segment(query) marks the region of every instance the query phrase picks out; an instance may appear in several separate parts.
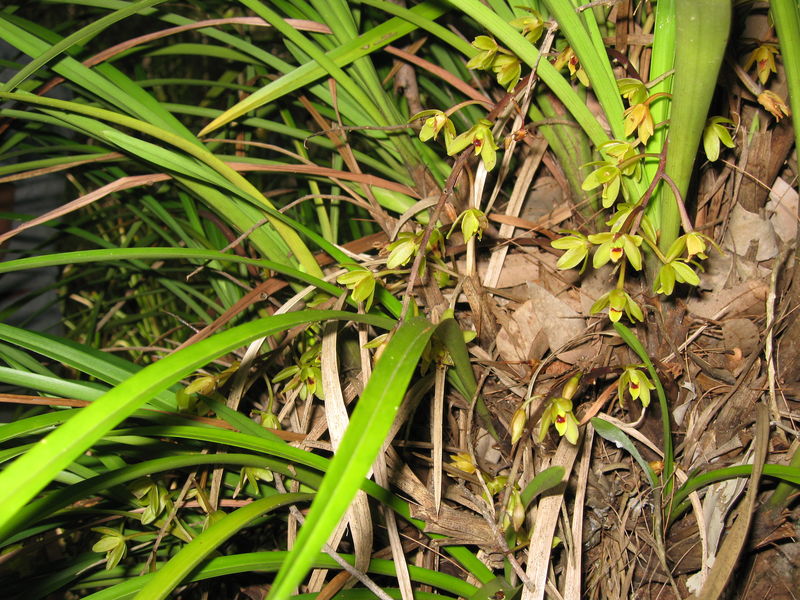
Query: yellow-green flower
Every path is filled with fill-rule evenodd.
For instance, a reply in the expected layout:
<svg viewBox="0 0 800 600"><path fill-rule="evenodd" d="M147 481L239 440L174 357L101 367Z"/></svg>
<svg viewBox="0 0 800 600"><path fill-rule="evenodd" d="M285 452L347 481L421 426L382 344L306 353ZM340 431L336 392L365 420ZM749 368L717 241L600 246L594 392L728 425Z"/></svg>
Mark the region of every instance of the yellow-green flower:
<svg viewBox="0 0 800 600"><path fill-rule="evenodd" d="M541 417L539 433L539 442L543 441L550 426L554 425L560 436L566 437L570 443L575 444L578 439L578 421L572 411L572 401L566 398L560 397L551 398Z"/></svg>
<svg viewBox="0 0 800 600"><path fill-rule="evenodd" d="M511 91L515 88L521 77L521 62L519 58L509 53L501 52L496 55L491 67L496 76L498 84L504 87L507 91Z"/></svg>
<svg viewBox="0 0 800 600"><path fill-rule="evenodd" d="M505 488L508 483L508 477L504 475L500 475L492 478L488 478L487 476L484 476L484 480L486 484L488 490L491 495L494 496Z"/></svg>
<svg viewBox="0 0 800 600"><path fill-rule="evenodd" d="M610 207L616 200L619 194L621 183L621 171L617 166L608 161L596 161L583 166L600 165L596 169L587 176L582 183L581 187L585 192L596 188L602 185L602 204L604 208Z"/></svg>
<svg viewBox="0 0 800 600"><path fill-rule="evenodd" d="M480 155L481 158L487 171L491 171L496 163L496 152L499 148L494 139L491 129L492 123L485 119L480 119L474 126L467 131L459 135L453 140L448 149L448 155L452 156L462 151L470 145L473 146L475 155Z"/></svg>
<svg viewBox="0 0 800 600"><path fill-rule="evenodd" d="M685 235L687 258L690 259L695 256L701 259L706 259L707 257L705 252L708 243L715 245L713 241L708 236L695 231L693 231Z"/></svg>
<svg viewBox="0 0 800 600"><path fill-rule="evenodd" d="M370 270L359 267L337 277L337 282L344 285L351 290L351 297L356 302L365 302L365 310L369 311L374 298L376 287L376 279L374 274Z"/></svg>
<svg viewBox="0 0 800 600"><path fill-rule="evenodd" d="M540 14L535 10L531 10L531 14L509 21L511 26L521 30L522 35L531 43L536 43L541 36L544 30L544 21Z"/></svg>
<svg viewBox="0 0 800 600"><path fill-rule="evenodd" d="M394 269L398 267L405 266L409 261L419 250L424 233L400 232L397 237L396 240L387 245L385 250L389 252L386 265L389 270ZM441 256L441 248L443 244L443 236L439 229L434 229L429 237L425 254L420 264L420 275L424 275L426 271L427 261L427 255L431 254L435 259Z"/></svg>
<svg viewBox="0 0 800 600"><path fill-rule="evenodd" d="M730 133L726 125L732 125L734 121L720 116L709 117L703 133L703 145L705 153L710 162L716 161L719 157L721 144L729 148L733 148L735 146Z"/></svg>
<svg viewBox="0 0 800 600"><path fill-rule="evenodd" d="M273 379L274 383L287 380L286 389L291 390L298 389L301 399L305 401L313 395L321 399L323 398L321 365L320 358L321 344L314 344L297 359L296 364L289 365L276 374Z"/></svg>
<svg viewBox="0 0 800 600"><path fill-rule="evenodd" d="M673 292L676 281L682 283L687 283L694 286L698 285L700 281L699 277L691 267L683 259L676 259L664 264L659 271L658 275L654 284L654 291L659 294L669 295Z"/></svg>
<svg viewBox="0 0 800 600"><path fill-rule="evenodd" d="M755 62L758 77L762 85L765 85L771 73L777 73L775 61L775 55L779 53L776 44L766 43L760 45L751 52L744 66L744 70L748 71Z"/></svg>
<svg viewBox="0 0 800 600"><path fill-rule="evenodd" d="M488 36L480 35L475 38L471 45L478 50L478 53L469 60L465 66L469 69L480 69L485 70L491 68L492 64L497 53L501 48L494 39Z"/></svg>
<svg viewBox="0 0 800 600"><path fill-rule="evenodd" d="M449 144L455 136L455 128L452 122L446 114L440 110L432 109L422 111L412 116L408 121L411 122L424 118L426 119L419 133L419 139L424 142L430 139L436 140L440 131L444 131L446 145Z"/></svg>
<svg viewBox="0 0 800 600"><path fill-rule="evenodd" d="M593 245L586 236L576 231L567 230L571 235L562 237L552 241L551 246L558 249L567 251L559 258L556 264L557 268L563 270L571 269L582 263L581 272L585 269L589 253Z"/></svg>
<svg viewBox="0 0 800 600"><path fill-rule="evenodd" d="M453 223L447 236L448 238L458 223L460 223L463 237L465 242L469 240L472 236L477 236L478 240L482 239L482 233L488 226L488 220L485 214L480 210L476 208L464 210Z"/></svg>
<svg viewBox="0 0 800 600"><path fill-rule="evenodd" d="M644 83L641 80L632 78L622 78L616 81L620 92L620 94L628 101L631 106L644 102L648 96L648 90Z"/></svg>
<svg viewBox="0 0 800 600"><path fill-rule="evenodd" d="M463 452L462 453L452 454L450 456L452 466L464 472L472 474L476 472L476 468L469 453Z"/></svg>
<svg viewBox="0 0 800 600"><path fill-rule="evenodd" d="M623 256L627 257L628 262L637 270L641 270L642 264L642 257L639 248L642 244L643 238L637 235L608 232L602 232L602 233L590 235L588 239L591 243L599 245L593 257L593 264L594 268L598 268L606 264L610 259L613 263L617 263Z"/></svg>
<svg viewBox="0 0 800 600"><path fill-rule="evenodd" d="M130 490L136 498L139 505L145 507L140 517L141 523L145 525L151 523L157 519L167 508L173 506L168 490L162 485L146 477L135 481L130 487Z"/></svg>
<svg viewBox="0 0 800 600"><path fill-rule="evenodd" d="M618 384L617 388L619 400L621 404L626 390L633 400L639 399L644 407L648 406L650 402L650 391L655 389L654 385L644 373L640 369L641 365L634 365L626 367L618 380Z"/></svg>
<svg viewBox="0 0 800 600"><path fill-rule="evenodd" d="M586 87L590 87L590 83L587 75L580 64L579 60L573 49L569 45L557 56L553 65L556 70L560 70L563 66L567 65L571 79L579 79L577 80Z"/></svg>
<svg viewBox="0 0 800 600"><path fill-rule="evenodd" d="M122 531L103 526L93 528L91 530L104 535L92 546L92 552L102 553L106 553L106 570L111 570L127 555L127 539Z"/></svg>
<svg viewBox="0 0 800 600"><path fill-rule="evenodd" d="M642 311L638 304L621 288L616 288L602 295L590 308L590 314L598 313L608 307L608 311L609 319L613 322L618 322L624 312L631 321L637 320L642 321L645 319Z"/></svg>
<svg viewBox="0 0 800 600"><path fill-rule="evenodd" d="M387 245L386 249L390 251L387 260L387 269L393 269L406 265L418 249L420 241L417 235L411 232L400 232L395 241Z"/></svg>
<svg viewBox="0 0 800 600"><path fill-rule="evenodd" d="M638 129L638 136L643 144L647 144L647 142L654 132L654 121L648 103L643 102L638 104L634 104L624 111L624 131L626 136L631 135L634 131Z"/></svg>
<svg viewBox="0 0 800 600"><path fill-rule="evenodd" d="M637 180L640 178L640 161L645 157L636 150L636 142L615 140L611 140L602 144L599 149L603 154L613 158L615 164L624 176L633 176ZM636 158L635 161L630 159Z"/></svg>
<svg viewBox="0 0 800 600"><path fill-rule="evenodd" d="M274 475L269 469L256 467L244 467L240 472L240 476L232 496L236 498L241 490L249 485L255 494L260 495L259 481L263 481L268 483L274 481Z"/></svg>

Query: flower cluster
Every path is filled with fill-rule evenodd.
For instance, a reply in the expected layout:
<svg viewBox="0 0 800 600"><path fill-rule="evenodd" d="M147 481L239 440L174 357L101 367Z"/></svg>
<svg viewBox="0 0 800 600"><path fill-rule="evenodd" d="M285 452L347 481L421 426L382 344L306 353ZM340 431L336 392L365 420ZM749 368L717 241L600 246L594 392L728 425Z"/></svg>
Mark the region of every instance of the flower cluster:
<svg viewBox="0 0 800 600"><path fill-rule="evenodd" d="M544 440L551 425L554 425L560 436L565 437L572 445L578 442L578 421L573 412L572 398L577 391L580 382L581 374L579 373L570 378L562 389L562 396L550 398L541 418L538 438L540 442Z"/></svg>

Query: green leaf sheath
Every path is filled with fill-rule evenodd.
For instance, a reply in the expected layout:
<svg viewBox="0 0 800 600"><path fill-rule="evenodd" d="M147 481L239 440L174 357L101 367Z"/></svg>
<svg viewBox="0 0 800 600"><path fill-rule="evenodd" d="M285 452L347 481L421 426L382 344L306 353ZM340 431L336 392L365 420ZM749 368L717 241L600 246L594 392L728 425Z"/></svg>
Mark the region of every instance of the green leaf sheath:
<svg viewBox="0 0 800 600"><path fill-rule="evenodd" d="M728 40L732 11L731 0L675 0L676 22L675 57L668 145L665 171L675 184L684 201L686 198L697 153ZM660 225L659 247L665 252L678 236L680 227L680 214L670 186L660 185L660 202L656 203L659 213L657 221Z"/></svg>
<svg viewBox="0 0 800 600"><path fill-rule="evenodd" d="M795 0L770 0L770 7L781 51L781 59L784 66L789 92L789 99L793 116L796 124L800 110L800 4ZM795 124L794 130L796 143L796 148L800 148L800 127Z"/></svg>

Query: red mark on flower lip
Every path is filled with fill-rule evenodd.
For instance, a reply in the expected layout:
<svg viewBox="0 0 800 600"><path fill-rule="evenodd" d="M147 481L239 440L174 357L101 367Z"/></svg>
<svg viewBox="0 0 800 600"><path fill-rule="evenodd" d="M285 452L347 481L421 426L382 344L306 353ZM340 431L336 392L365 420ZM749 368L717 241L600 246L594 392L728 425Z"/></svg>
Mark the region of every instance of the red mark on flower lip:
<svg viewBox="0 0 800 600"><path fill-rule="evenodd" d="M559 415L558 417L557 415L556 422L560 424L567 422L566 421L566 417L564 416Z"/></svg>

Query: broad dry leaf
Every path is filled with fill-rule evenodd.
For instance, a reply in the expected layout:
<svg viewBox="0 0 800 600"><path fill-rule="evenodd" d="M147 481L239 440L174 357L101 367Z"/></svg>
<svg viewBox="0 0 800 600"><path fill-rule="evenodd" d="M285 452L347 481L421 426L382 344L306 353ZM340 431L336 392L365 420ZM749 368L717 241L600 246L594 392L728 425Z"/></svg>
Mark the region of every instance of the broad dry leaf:
<svg viewBox="0 0 800 600"><path fill-rule="evenodd" d="M545 596L545 589L548 572L551 564L552 541L559 516L564 493L579 447L571 443L563 437L550 466L559 465L565 468L563 483L539 501L529 547L526 574L533 588L523 587L522 600L543 600Z"/></svg>
<svg viewBox="0 0 800 600"><path fill-rule="evenodd" d="M530 282L527 287L529 296L536 308L536 313L541 323L542 329L547 337L549 347L551 351L556 352L569 342L581 336L585 331L586 324L584 318L573 308L569 305L564 297L557 297L543 287Z"/></svg>
<svg viewBox="0 0 800 600"><path fill-rule="evenodd" d="M724 317L733 317L745 315L763 315L768 289L769 271L760 268L755 264L740 257L733 257L730 253L723 256L712 255L707 262L707 271L700 276L699 294L690 297L687 302L687 310L695 316L716 321Z"/></svg>
<svg viewBox="0 0 800 600"><path fill-rule="evenodd" d="M759 262L774 258L778 253L778 247L775 232L769 220L747 210L736 204L731 211L728 224L723 243L725 250L735 253L740 256L746 256L752 244L756 247L755 260Z"/></svg>
<svg viewBox="0 0 800 600"><path fill-rule="evenodd" d="M784 243L793 244L797 235L798 191L782 178L778 178L770 191L769 200L766 205L767 214L771 215L769 219L777 235Z"/></svg>
<svg viewBox="0 0 800 600"><path fill-rule="evenodd" d="M518 307L507 321L500 329L496 338L496 346L501 358L507 361L515 362L541 358L548 346L548 342L537 314L540 310L533 300L528 300Z"/></svg>
<svg viewBox="0 0 800 600"><path fill-rule="evenodd" d="M339 367L337 355L337 323L333 322L326 325L322 343L321 366L325 404L325 411L331 443L336 452L348 426L349 420L339 377ZM346 518L350 525L356 556L355 565L358 570L366 572L372 553L373 526L368 501L365 492L359 491L348 510ZM340 526L334 533L329 542L332 548L337 548L344 529Z"/></svg>
<svg viewBox="0 0 800 600"><path fill-rule="evenodd" d="M760 332L758 327L751 319L741 318L726 319L722 324L722 331L725 351L733 351L740 348L743 357L749 357L752 353L760 350Z"/></svg>

